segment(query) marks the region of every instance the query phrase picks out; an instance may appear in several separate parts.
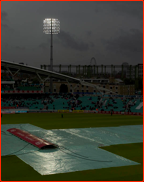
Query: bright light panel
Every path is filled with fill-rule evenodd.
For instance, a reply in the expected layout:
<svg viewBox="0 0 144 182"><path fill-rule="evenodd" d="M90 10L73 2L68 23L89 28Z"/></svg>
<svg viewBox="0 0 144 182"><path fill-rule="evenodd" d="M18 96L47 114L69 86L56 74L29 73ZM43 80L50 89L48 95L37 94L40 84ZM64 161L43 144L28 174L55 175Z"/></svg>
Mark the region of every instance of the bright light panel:
<svg viewBox="0 0 144 182"><path fill-rule="evenodd" d="M52 31L52 34L56 34L60 33L60 21L57 19L45 18L47 19L43 20L43 32L46 34L51 34Z"/></svg>

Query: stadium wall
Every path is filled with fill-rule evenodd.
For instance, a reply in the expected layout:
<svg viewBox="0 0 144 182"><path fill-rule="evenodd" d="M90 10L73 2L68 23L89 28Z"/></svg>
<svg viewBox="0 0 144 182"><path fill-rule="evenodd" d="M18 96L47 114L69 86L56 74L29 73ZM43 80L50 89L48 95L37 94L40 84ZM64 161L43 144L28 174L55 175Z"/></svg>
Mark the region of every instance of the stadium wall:
<svg viewBox="0 0 144 182"><path fill-rule="evenodd" d="M6 111L1 111L2 114L10 114L25 113L89 113L104 114L111 114L111 111L99 111L83 110L72 110L74 111L68 110L41 110L43 111L39 110L33 110L29 111L23 110L19 111L21 110L18 111L14 110L15 111L9 110L4 110ZM125 112L113 111L113 114L126 115L132 115L143 116L143 113L127 112Z"/></svg>

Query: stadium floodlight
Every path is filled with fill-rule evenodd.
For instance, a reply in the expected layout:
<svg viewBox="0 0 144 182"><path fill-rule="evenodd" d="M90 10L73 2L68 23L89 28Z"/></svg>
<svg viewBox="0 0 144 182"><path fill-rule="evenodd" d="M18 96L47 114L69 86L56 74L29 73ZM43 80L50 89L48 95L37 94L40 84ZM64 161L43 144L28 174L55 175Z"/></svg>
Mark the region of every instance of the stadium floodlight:
<svg viewBox="0 0 144 182"><path fill-rule="evenodd" d="M44 20L43 23L43 32L46 34L56 34L60 33L60 21L58 19L54 19L50 18L52 19L49 18L48 20L48 18Z"/></svg>
<svg viewBox="0 0 144 182"><path fill-rule="evenodd" d="M53 34L57 34L60 33L60 21L58 19L50 18L45 18L47 19L43 20L43 32L46 34L51 34L51 39L50 54L50 70L53 71ZM53 91L53 89L52 78L50 78L50 87L52 93Z"/></svg>

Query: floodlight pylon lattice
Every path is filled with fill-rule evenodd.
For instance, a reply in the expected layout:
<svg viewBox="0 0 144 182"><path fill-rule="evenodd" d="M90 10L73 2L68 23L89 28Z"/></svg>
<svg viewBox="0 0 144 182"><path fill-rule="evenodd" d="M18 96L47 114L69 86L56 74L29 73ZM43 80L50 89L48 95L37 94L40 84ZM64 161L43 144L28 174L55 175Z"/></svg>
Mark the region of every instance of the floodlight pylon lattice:
<svg viewBox="0 0 144 182"><path fill-rule="evenodd" d="M45 18L47 19L43 20L43 33L47 34L51 34L51 39L50 54L50 71L53 71L53 34L57 34L60 33L60 21L58 19L50 18ZM50 84L51 94L53 91L53 87L52 78L50 78Z"/></svg>

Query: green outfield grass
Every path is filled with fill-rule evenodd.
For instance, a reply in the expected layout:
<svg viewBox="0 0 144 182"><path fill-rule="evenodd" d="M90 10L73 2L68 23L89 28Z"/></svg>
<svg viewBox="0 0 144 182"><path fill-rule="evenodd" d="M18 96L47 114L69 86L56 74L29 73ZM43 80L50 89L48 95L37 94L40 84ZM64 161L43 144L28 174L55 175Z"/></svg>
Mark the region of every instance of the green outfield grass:
<svg viewBox="0 0 144 182"><path fill-rule="evenodd" d="M124 157L134 161L140 163L140 165L127 166L121 167L116 167L100 169L75 172L60 174L49 175L43 176L38 173L31 167L25 163L15 156L6 156L1 158L1 171L2 181L45 181L65 181L65 180L69 181L73 180L82 181L99 181L103 180L108 181L112 180L119 181L143 181L143 143L134 143L132 144L128 144L114 145L106 147L102 147L103 149ZM55 129L78 128L101 127L119 126L126 125L136 125L143 124L143 117L139 116L110 115L94 114L80 114L64 113L64 118L62 118L60 113L30 113L26 114L11 114L3 115L1 122L3 124L12 124L27 123L46 129Z"/></svg>

